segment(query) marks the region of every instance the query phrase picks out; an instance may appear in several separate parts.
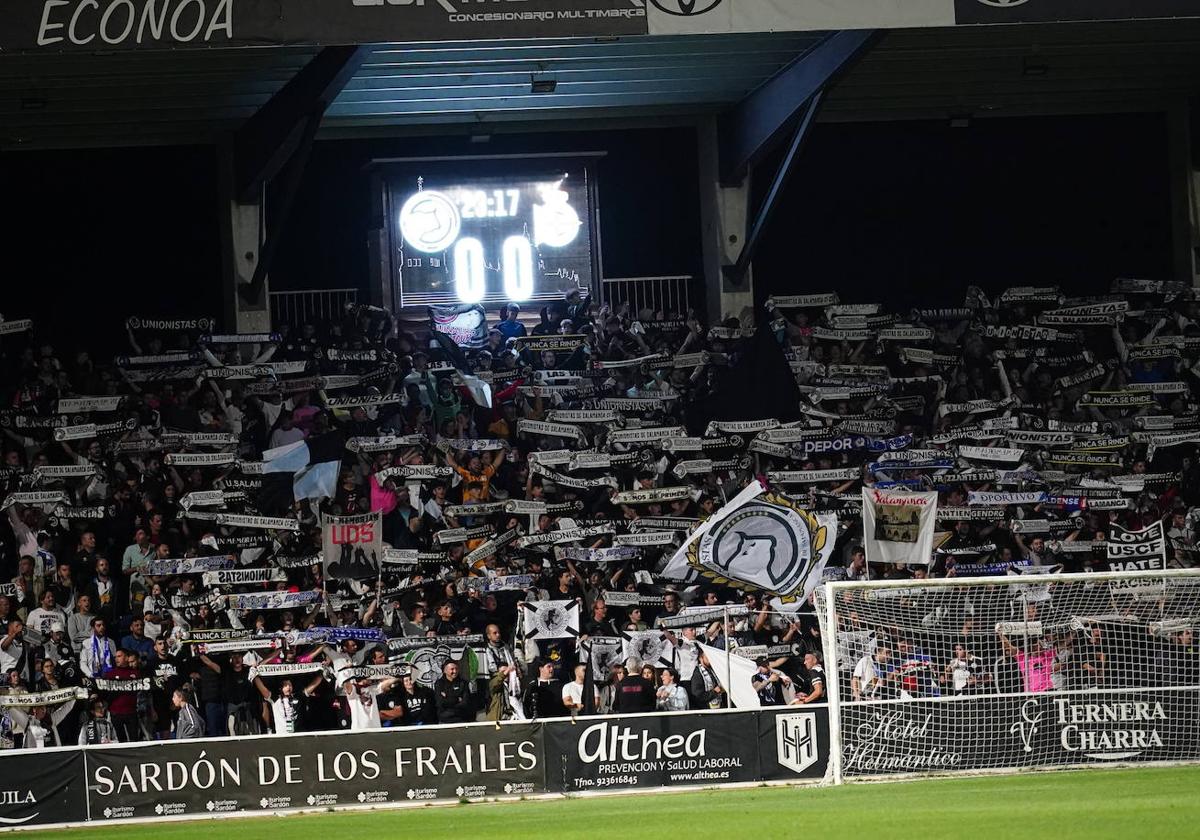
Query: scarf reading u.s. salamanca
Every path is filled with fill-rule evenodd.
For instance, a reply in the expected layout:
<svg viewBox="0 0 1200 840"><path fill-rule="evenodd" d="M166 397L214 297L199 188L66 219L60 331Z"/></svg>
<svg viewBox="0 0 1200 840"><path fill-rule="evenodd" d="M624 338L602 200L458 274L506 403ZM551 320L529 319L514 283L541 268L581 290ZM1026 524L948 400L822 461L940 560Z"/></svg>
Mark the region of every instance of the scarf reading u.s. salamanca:
<svg viewBox="0 0 1200 840"><path fill-rule="evenodd" d="M607 439L609 443L642 443L663 440L669 438L682 437L686 435L686 430L681 426L670 426L668 427L647 427L615 430L609 433Z"/></svg>
<svg viewBox="0 0 1200 840"><path fill-rule="evenodd" d="M778 308L821 308L836 305L841 301L837 292L803 295L779 296L770 296L765 303L768 310Z"/></svg>
<svg viewBox="0 0 1200 840"><path fill-rule="evenodd" d="M576 426L570 424L522 419L518 421L517 428L518 433L524 435L537 435L578 439L583 438L583 431Z"/></svg>

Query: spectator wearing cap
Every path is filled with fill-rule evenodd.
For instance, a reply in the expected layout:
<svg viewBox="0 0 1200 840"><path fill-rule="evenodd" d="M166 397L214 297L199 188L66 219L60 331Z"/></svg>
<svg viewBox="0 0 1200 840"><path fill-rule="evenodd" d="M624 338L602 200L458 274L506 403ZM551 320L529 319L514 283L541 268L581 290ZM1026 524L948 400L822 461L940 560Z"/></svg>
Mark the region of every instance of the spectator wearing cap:
<svg viewBox="0 0 1200 840"><path fill-rule="evenodd" d="M791 679L771 668L770 661L767 657L758 657L755 661L757 671L751 678L751 683L758 695L761 706L774 706L785 705L783 686L791 686Z"/></svg>
<svg viewBox="0 0 1200 840"><path fill-rule="evenodd" d="M528 719L537 719L562 716L567 710L564 704L564 687L562 681L555 678L555 666L553 662L543 659L535 662L536 674L535 678L530 680L523 698L523 706Z"/></svg>
<svg viewBox="0 0 1200 840"><path fill-rule="evenodd" d="M66 635L64 623L54 622L50 625L43 649L43 654L46 660L62 666L69 675L73 683L77 675L76 655Z"/></svg>

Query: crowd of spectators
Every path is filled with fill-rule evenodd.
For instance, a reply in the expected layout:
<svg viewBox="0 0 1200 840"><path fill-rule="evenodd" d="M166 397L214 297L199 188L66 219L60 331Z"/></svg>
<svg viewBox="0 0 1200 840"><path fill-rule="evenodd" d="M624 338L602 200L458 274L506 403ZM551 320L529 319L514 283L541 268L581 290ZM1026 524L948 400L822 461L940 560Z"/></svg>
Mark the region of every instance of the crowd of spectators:
<svg viewBox="0 0 1200 840"><path fill-rule="evenodd" d="M1109 295L1070 300L1054 289L1012 289L992 299L972 288L963 307L890 314L823 294L774 299L760 312L706 327L690 312L635 312L574 293L544 309L528 331L516 307L502 306L482 335L408 333L382 308L353 306L342 321L259 336L214 336L185 321L171 331L144 330L129 320L130 353L104 362L80 347L65 355L42 328L1 333L5 501L0 598L0 745L7 748L255 733L369 728L579 714L720 708L729 688L697 644L744 651L757 661L752 685L763 704L815 702L824 696L821 633L810 604L793 615L771 610L768 593L740 591L716 580L670 581L656 573L690 530L755 478L840 521L828 578L996 575L1030 569L1105 570L1108 529L1164 523L1171 567L1195 566L1200 474L1196 464L1200 307L1192 290L1165 283L1120 280ZM846 625L872 640L838 663L854 698L991 690L997 656L1013 658L1012 691L1069 643L1080 651L1068 667L1079 685L1100 685L1106 668L1102 627L1080 625L1051 640L1011 639L986 625L937 637L935 624L964 626L962 608L926 602L903 627L925 626L921 638L896 627ZM862 545L862 487L937 489L942 533L928 563L869 565ZM380 511L386 544L408 559L384 564L378 579L345 580L322 574L319 515ZM324 498L268 499L263 453L298 442L344 441L336 490ZM579 602L579 636L531 641L522 630L522 604L573 600ZM976 507L970 493L1043 491L1040 501ZM786 379L768 394L746 391L772 365L766 350L777 352ZM1191 627L1169 637L1185 675L1196 657ZM252 517L290 517L291 529ZM243 601L238 596L268 593L279 601Z"/></svg>

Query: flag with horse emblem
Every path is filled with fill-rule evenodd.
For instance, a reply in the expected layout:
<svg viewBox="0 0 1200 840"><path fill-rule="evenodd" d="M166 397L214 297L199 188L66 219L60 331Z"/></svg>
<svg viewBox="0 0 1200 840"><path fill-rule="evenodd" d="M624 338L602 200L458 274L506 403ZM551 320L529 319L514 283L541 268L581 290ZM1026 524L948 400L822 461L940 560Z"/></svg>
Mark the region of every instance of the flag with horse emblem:
<svg viewBox="0 0 1200 840"><path fill-rule="evenodd" d="M669 561L663 571L665 577L682 579L694 572L716 583L767 595L775 609L787 612L797 611L821 580L822 572L832 553L837 534L836 514L810 512L789 497L767 492L756 480L737 495L722 509L701 524Z"/></svg>
<svg viewBox="0 0 1200 840"><path fill-rule="evenodd" d="M523 603L524 630L524 639L540 640L577 637L579 633L579 603L573 599L565 601L544 601Z"/></svg>
<svg viewBox="0 0 1200 840"><path fill-rule="evenodd" d="M648 630L644 631L629 631L623 632L622 637L624 641L622 655L626 661L633 659L642 664L656 664L669 644L661 630Z"/></svg>

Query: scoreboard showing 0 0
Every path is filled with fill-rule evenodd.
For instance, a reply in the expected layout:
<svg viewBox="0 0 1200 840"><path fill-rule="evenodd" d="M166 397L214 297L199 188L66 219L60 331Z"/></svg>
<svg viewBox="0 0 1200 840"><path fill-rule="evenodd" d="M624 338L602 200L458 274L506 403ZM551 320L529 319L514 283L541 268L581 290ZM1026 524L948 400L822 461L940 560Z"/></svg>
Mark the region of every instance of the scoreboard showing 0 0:
<svg viewBox="0 0 1200 840"><path fill-rule="evenodd" d="M592 202L587 167L581 163L536 173L444 180L434 175L395 177L387 181L393 220L392 241L401 305L458 304L521 302L561 299L571 288L590 289L593 278Z"/></svg>

